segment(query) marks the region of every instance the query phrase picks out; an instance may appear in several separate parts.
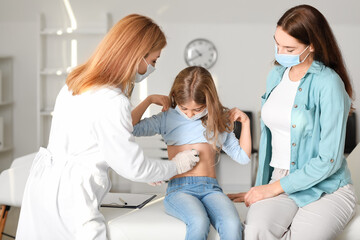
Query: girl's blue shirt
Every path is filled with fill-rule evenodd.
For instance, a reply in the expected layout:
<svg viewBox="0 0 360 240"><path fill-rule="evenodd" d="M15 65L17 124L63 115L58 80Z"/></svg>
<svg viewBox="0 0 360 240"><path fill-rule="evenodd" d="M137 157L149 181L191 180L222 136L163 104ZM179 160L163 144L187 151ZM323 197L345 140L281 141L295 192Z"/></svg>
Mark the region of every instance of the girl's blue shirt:
<svg viewBox="0 0 360 240"><path fill-rule="evenodd" d="M133 135L137 137L142 136L152 136L158 134L162 136L167 146L168 145L180 145L200 143L206 143L208 142L204 134L206 130L201 120L190 120L182 117L175 109L171 108L168 111L160 113L149 118L142 119L139 123L134 126ZM248 156L240 146L239 142L234 133L223 132L219 134L218 138L217 145L222 147L222 150L234 160L241 164L247 164L250 160Z"/></svg>
<svg viewBox="0 0 360 240"><path fill-rule="evenodd" d="M344 154L345 137L347 120L351 104L351 101L346 91L343 83L341 79L335 71L318 61L314 61L305 75L301 80L295 98L291 114L290 147L291 148L290 165L290 174L279 181L286 194L296 202L299 208L319 199L325 193L332 193L342 186L352 183L350 174ZM256 185L261 185L269 183L273 168L269 166L272 152L271 141L271 132L261 119L261 136L259 150L259 164ZM265 103L274 88L279 84L286 69L285 67L279 66L275 66L269 74L267 79L266 92L262 97L262 105Z"/></svg>

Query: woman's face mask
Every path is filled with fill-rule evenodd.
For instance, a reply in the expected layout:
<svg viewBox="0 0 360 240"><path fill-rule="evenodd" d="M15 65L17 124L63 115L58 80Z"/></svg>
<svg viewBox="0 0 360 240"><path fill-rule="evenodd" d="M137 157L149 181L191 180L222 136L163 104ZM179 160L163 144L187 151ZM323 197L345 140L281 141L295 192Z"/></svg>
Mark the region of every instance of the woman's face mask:
<svg viewBox="0 0 360 240"><path fill-rule="evenodd" d="M142 81L146 78L153 72L155 71L155 67L153 67L150 63L149 65L145 59L144 57L143 59L147 65L147 69L145 73L143 74L139 74L137 71L135 77L135 82L138 83Z"/></svg>
<svg viewBox="0 0 360 240"><path fill-rule="evenodd" d="M297 55L285 54L278 54L278 48L276 44L275 45L275 58L278 63L285 67L291 67L299 64L304 62L310 54L311 53L310 51L302 61L300 61L300 56L308 49L310 45L305 48L301 53Z"/></svg>
<svg viewBox="0 0 360 240"><path fill-rule="evenodd" d="M176 105L175 109L180 115L189 120L195 121L196 120L200 119L208 114L207 108L203 108L205 109L201 112L196 114L191 117L189 117L177 106Z"/></svg>

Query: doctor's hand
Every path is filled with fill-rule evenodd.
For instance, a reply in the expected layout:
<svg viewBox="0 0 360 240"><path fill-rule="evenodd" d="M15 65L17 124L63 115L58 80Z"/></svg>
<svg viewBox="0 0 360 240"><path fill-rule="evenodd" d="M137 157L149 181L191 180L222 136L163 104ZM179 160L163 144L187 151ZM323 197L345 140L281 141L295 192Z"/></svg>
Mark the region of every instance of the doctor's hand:
<svg viewBox="0 0 360 240"><path fill-rule="evenodd" d="M229 112L229 117L230 121L234 122L237 121L243 123L241 124L249 123L250 121L249 117L242 111L237 108L232 108Z"/></svg>
<svg viewBox="0 0 360 240"><path fill-rule="evenodd" d="M163 112L168 110L171 104L170 98L168 96L164 95L151 95L148 97L151 103L158 105L163 107L161 111Z"/></svg>
<svg viewBox="0 0 360 240"><path fill-rule="evenodd" d="M178 153L172 160L176 165L178 174L181 174L190 170L199 162L199 153L198 151L193 149L194 150L186 150Z"/></svg>

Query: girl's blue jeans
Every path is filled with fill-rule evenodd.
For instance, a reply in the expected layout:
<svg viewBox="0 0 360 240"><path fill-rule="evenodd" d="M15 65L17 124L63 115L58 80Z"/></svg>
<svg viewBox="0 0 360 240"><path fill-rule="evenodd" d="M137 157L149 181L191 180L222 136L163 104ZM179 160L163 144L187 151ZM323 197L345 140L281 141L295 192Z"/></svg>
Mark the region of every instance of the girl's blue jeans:
<svg viewBox="0 0 360 240"><path fill-rule="evenodd" d="M223 193L215 178L205 177L183 177L173 179L169 182L164 202L165 208L167 213L183 221L186 225L186 240L206 240L208 235L211 223L218 232L221 240L241 240L243 228L239 216L235 207L231 200Z"/></svg>

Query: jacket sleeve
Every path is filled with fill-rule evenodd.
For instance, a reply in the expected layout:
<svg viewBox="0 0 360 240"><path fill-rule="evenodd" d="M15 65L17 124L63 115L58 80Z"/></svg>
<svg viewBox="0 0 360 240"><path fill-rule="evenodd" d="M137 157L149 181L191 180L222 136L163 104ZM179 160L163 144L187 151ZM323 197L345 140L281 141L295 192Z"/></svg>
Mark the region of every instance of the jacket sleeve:
<svg viewBox="0 0 360 240"><path fill-rule="evenodd" d="M142 119L141 121L134 126L133 135L137 137L144 136L152 136L157 134L161 134L161 128L162 124L161 124L163 117L164 113L162 112L160 112L160 113L149 118Z"/></svg>
<svg viewBox="0 0 360 240"><path fill-rule="evenodd" d="M320 129L319 151L317 156L308 160L302 168L298 169L280 180L281 185L285 192L289 194L310 188L324 180L338 171L342 165L344 149L346 126L348 115L350 108L350 100L345 90L343 83L336 73L321 79L316 79L323 82L319 91L319 101L320 115L319 119Z"/></svg>
<svg viewBox="0 0 360 240"><path fill-rule="evenodd" d="M222 148L224 152L234 160L239 163L242 164L246 164L250 162L250 160L248 156L245 152L241 147L238 140L233 132L229 133L226 132L222 134L227 134L225 135L226 137L225 141L223 144Z"/></svg>
<svg viewBox="0 0 360 240"><path fill-rule="evenodd" d="M133 181L146 182L153 182L170 179L172 177L177 174L177 171L175 163L171 161L150 159L144 156L143 150L140 147L134 140L134 136L132 135L133 129L131 115L131 110L129 101L123 97L109 103L104 107L103 112L94 123L94 130L101 153L105 160L112 169L120 175Z"/></svg>

